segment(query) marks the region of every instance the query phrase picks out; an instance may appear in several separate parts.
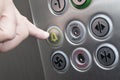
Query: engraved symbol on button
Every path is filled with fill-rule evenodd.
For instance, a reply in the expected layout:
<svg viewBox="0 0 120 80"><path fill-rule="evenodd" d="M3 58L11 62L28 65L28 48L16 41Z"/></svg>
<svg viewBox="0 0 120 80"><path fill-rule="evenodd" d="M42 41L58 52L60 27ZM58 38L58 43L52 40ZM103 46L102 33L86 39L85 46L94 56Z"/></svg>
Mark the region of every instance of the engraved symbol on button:
<svg viewBox="0 0 120 80"><path fill-rule="evenodd" d="M91 28L93 33L96 35L94 36L101 37L106 37L104 36L108 35L110 27L109 22L104 18L99 17L99 18L94 19L92 22Z"/></svg>
<svg viewBox="0 0 120 80"><path fill-rule="evenodd" d="M104 58L107 63L109 58L110 60L111 58L111 54L106 52L107 51L105 51L101 53L101 57L102 61Z"/></svg>
<svg viewBox="0 0 120 80"><path fill-rule="evenodd" d="M111 48L107 47L103 47L99 49L97 55L98 59L101 64L105 66L109 66L113 64L115 60L115 54L113 50Z"/></svg>
<svg viewBox="0 0 120 80"><path fill-rule="evenodd" d="M67 56L61 51L57 51L54 53L53 54L51 58L52 58L52 64L55 69L61 71L61 72L66 70L68 66Z"/></svg>
<svg viewBox="0 0 120 80"><path fill-rule="evenodd" d="M60 0L57 0L57 3L54 4L60 8L61 8Z"/></svg>
<svg viewBox="0 0 120 80"><path fill-rule="evenodd" d="M107 44L103 44L100 46L99 47L96 52L95 56L96 60L95 61L99 67L106 70L110 70L116 67L118 63L119 59L119 54L116 48L116 47L111 44L105 43Z"/></svg>
<svg viewBox="0 0 120 80"><path fill-rule="evenodd" d="M58 37L57 36L53 31L50 35L50 37L52 42L57 42L58 41Z"/></svg>
<svg viewBox="0 0 120 80"><path fill-rule="evenodd" d="M66 5L66 1L64 0L51 0L51 5L52 9L56 12L60 12L63 11Z"/></svg>
<svg viewBox="0 0 120 80"><path fill-rule="evenodd" d="M59 57L56 57L56 60L53 62L57 65L59 66L57 67L61 67L63 62Z"/></svg>
<svg viewBox="0 0 120 80"><path fill-rule="evenodd" d="M98 25L96 25L95 29L101 33L102 33L102 32L105 28L105 26L99 22L98 21Z"/></svg>

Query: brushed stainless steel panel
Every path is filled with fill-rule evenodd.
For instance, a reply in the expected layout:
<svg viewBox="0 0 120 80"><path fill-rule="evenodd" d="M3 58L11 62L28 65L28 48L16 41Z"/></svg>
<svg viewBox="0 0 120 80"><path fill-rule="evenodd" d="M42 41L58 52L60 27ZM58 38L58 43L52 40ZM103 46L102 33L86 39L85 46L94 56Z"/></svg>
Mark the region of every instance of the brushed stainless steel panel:
<svg viewBox="0 0 120 80"><path fill-rule="evenodd" d="M34 23L40 28L46 30L50 27L53 26L59 26L59 27L63 32L65 35L65 31L67 26L70 21L74 20L78 20L80 21L84 24L87 31L86 36L84 43L83 43L79 45L73 45L69 43L64 34L64 41L61 47L57 48L52 47L49 45L47 41L39 41L38 39L39 48L41 52L41 56L44 69L45 79L48 80L76 80L74 79L81 80L108 80L106 79L111 80L119 80L120 78L120 64L118 63L117 67L111 70L104 70L97 66L94 60L94 55L98 46L105 43L109 43L114 45L118 50L119 53L120 51L120 29L120 7L120 1L118 0L92 0L91 5L84 9L77 9L71 5L70 1L69 0L68 7L64 13L60 15L55 15L52 13L51 12L48 5L49 5L49 0L30 0L31 7L31 11L33 16ZM51 62L51 56L55 51L60 50L64 52L65 52L69 59L70 61L70 58L74 49L79 48L77 47L82 47L88 50L92 56L92 65L90 69L88 71L84 72L80 72L76 71L69 63L70 66L67 72L63 73L59 73L54 70L52 65ZM91 20L98 14L106 15L110 18L112 22L113 28L111 35L108 36L110 37L104 40L97 40L92 37L89 30Z"/></svg>

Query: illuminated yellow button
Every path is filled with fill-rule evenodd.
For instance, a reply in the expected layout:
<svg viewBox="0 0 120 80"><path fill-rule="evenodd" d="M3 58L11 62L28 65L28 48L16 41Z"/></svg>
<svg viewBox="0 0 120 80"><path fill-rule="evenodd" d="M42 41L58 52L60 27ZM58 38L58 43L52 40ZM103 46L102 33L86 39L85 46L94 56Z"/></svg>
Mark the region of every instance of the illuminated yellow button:
<svg viewBox="0 0 120 80"><path fill-rule="evenodd" d="M61 45L63 41L63 36L62 32L58 27L54 26L53 26L49 28L48 31L50 33L50 37L48 39L49 44L56 47Z"/></svg>
<svg viewBox="0 0 120 80"><path fill-rule="evenodd" d="M50 35L50 41L55 42L59 41L58 40L58 35L57 37L56 33L52 32Z"/></svg>

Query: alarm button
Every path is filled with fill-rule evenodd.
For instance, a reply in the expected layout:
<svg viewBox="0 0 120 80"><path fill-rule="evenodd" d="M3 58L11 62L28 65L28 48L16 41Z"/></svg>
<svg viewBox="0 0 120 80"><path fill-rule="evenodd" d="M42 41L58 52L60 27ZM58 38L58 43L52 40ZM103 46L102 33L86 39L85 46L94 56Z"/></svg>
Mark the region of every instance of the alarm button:
<svg viewBox="0 0 120 80"><path fill-rule="evenodd" d="M61 30L56 26L53 26L49 28L48 31L50 33L50 37L48 39L48 43L53 46L56 47L60 46L62 44L63 40L63 35Z"/></svg>

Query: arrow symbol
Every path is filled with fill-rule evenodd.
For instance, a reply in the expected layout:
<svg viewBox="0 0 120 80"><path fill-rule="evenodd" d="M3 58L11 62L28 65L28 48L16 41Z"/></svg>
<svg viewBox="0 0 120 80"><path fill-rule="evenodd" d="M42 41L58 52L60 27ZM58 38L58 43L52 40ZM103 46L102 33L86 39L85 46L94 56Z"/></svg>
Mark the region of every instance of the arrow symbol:
<svg viewBox="0 0 120 80"><path fill-rule="evenodd" d="M101 58L101 59L105 59L106 62L108 62L108 59L111 59L111 57L110 53L106 53L106 51L104 51L103 53L102 51Z"/></svg>
<svg viewBox="0 0 120 80"><path fill-rule="evenodd" d="M104 31L105 26L99 22L98 21L98 25L96 25L95 29L101 33L102 33L103 29Z"/></svg>

